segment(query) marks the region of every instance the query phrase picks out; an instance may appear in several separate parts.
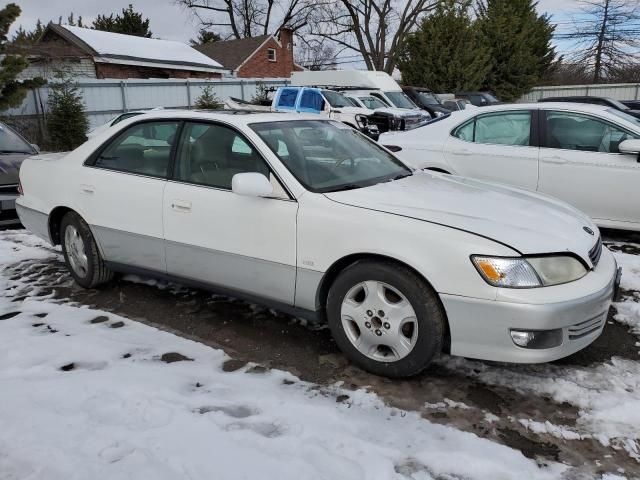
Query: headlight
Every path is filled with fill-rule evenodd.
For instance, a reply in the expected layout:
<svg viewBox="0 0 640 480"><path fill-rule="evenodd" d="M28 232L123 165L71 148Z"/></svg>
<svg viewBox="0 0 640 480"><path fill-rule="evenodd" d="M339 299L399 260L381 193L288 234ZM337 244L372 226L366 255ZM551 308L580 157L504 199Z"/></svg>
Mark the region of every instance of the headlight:
<svg viewBox="0 0 640 480"><path fill-rule="evenodd" d="M490 284L498 287L521 288L529 288L555 285L576 280L584 276L587 272L586 268L575 258L568 256L550 256L509 258L473 256L472 260L481 276Z"/></svg>

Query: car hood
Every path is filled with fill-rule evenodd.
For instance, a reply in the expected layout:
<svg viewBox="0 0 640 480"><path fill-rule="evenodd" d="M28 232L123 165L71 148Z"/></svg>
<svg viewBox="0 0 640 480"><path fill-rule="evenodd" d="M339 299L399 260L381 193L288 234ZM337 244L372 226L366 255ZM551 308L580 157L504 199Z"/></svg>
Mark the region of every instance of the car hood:
<svg viewBox="0 0 640 480"><path fill-rule="evenodd" d="M19 170L20 166L25 159L33 155L32 153L13 153L11 154L0 154L0 185L14 185L19 183Z"/></svg>
<svg viewBox="0 0 640 480"><path fill-rule="evenodd" d="M594 245L599 234L598 229L586 215L558 199L509 187L463 177L419 171L405 178L368 187L325 194L329 199L348 205L380 211L444 225L476 234L505 244L523 254L538 254L572 252L580 256L589 264L588 252ZM585 231L584 227L592 229L594 236Z"/></svg>

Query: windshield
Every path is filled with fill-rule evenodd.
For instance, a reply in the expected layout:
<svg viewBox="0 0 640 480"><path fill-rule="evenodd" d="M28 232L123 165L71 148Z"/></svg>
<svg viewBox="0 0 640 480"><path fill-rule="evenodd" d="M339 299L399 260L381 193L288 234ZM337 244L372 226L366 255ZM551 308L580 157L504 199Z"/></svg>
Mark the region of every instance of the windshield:
<svg viewBox="0 0 640 480"><path fill-rule="evenodd" d="M388 108L388 105L386 104L381 100L375 97L369 96L365 96L363 97L359 97L360 101L364 104L365 107L369 109Z"/></svg>
<svg viewBox="0 0 640 480"><path fill-rule="evenodd" d="M613 108L608 108L607 112L625 120L631 123L636 126L640 127L640 118L635 117L631 115L621 111Z"/></svg>
<svg viewBox="0 0 640 480"><path fill-rule="evenodd" d="M486 92L482 94L486 100L490 103L498 103L499 101L496 97L489 93L486 93Z"/></svg>
<svg viewBox="0 0 640 480"><path fill-rule="evenodd" d="M404 177L412 174L410 169L375 143L352 128L338 122L314 120L295 120L252 124L251 127L277 156L302 185L308 190L321 193L360 188Z"/></svg>
<svg viewBox="0 0 640 480"><path fill-rule="evenodd" d="M348 107L352 106L352 102L348 99L341 93L329 90L322 90L322 94L331 106L332 107L337 108Z"/></svg>
<svg viewBox="0 0 640 480"><path fill-rule="evenodd" d="M425 104L432 105L440 105L440 103L437 99L432 93L428 92L418 92L419 97L420 97Z"/></svg>
<svg viewBox="0 0 640 480"><path fill-rule="evenodd" d="M402 92L394 92L388 91L384 93L389 99L395 107L402 108L413 109L417 109L417 106Z"/></svg>
<svg viewBox="0 0 640 480"><path fill-rule="evenodd" d="M5 125L0 124L0 154L7 153L23 153L30 154L34 153L33 149L27 142Z"/></svg>

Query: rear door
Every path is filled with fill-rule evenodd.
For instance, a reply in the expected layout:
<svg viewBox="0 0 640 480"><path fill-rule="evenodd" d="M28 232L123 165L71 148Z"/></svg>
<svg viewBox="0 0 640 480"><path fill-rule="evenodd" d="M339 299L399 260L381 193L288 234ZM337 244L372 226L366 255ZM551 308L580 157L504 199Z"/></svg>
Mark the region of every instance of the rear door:
<svg viewBox="0 0 640 480"><path fill-rule="evenodd" d="M523 110L508 110L477 115L456 127L446 141L444 151L447 161L457 174L482 179L501 182L530 190L536 190L538 179L538 164L537 127L536 123L537 111Z"/></svg>
<svg viewBox="0 0 640 480"><path fill-rule="evenodd" d="M76 204L82 216L90 225L107 261L165 273L165 261L162 218L162 198L171 159L176 143L179 121L156 121L136 124L127 128L92 156L81 170L79 182L71 187L75 189Z"/></svg>
<svg viewBox="0 0 640 480"><path fill-rule="evenodd" d="M540 172L539 191L557 197L570 203L602 223L607 221L640 223L640 166L635 155L626 155L619 153L618 146L625 139L639 138L638 135L612 122L589 114L567 111L544 110L542 118L543 131L540 158Z"/></svg>

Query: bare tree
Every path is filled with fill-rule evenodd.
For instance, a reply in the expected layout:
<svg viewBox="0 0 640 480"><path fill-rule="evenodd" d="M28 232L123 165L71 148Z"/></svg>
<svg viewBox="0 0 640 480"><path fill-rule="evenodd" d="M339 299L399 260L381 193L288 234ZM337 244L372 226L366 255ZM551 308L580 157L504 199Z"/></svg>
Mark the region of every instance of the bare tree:
<svg viewBox="0 0 640 480"><path fill-rule="evenodd" d="M582 0L582 10L580 15L573 21L574 31L556 35L556 38L574 40L578 48L573 61L588 66L592 73L592 82L597 83L605 81L614 75L616 71L623 70L627 68L638 61L634 48L640 46L640 8L637 0Z"/></svg>
<svg viewBox="0 0 640 480"><path fill-rule="evenodd" d="M295 50L296 63L310 70L325 70L335 68L337 65L336 51L335 47L327 42L326 39L313 37L309 38L305 37L300 37L299 47Z"/></svg>
<svg viewBox="0 0 640 480"><path fill-rule="evenodd" d="M331 0L315 10L315 17L309 28L310 34L327 39L341 47L343 51L350 51L362 55L364 62L369 70L383 70L390 74L395 67L407 35L414 29L420 17L434 8L440 0Z"/></svg>
<svg viewBox="0 0 640 480"><path fill-rule="evenodd" d="M226 31L226 38L234 38L238 39L269 34L277 34L282 27L286 26L295 32L308 24L309 18L314 5L311 0L175 0L177 4L190 9L205 29L213 28L217 31Z"/></svg>

